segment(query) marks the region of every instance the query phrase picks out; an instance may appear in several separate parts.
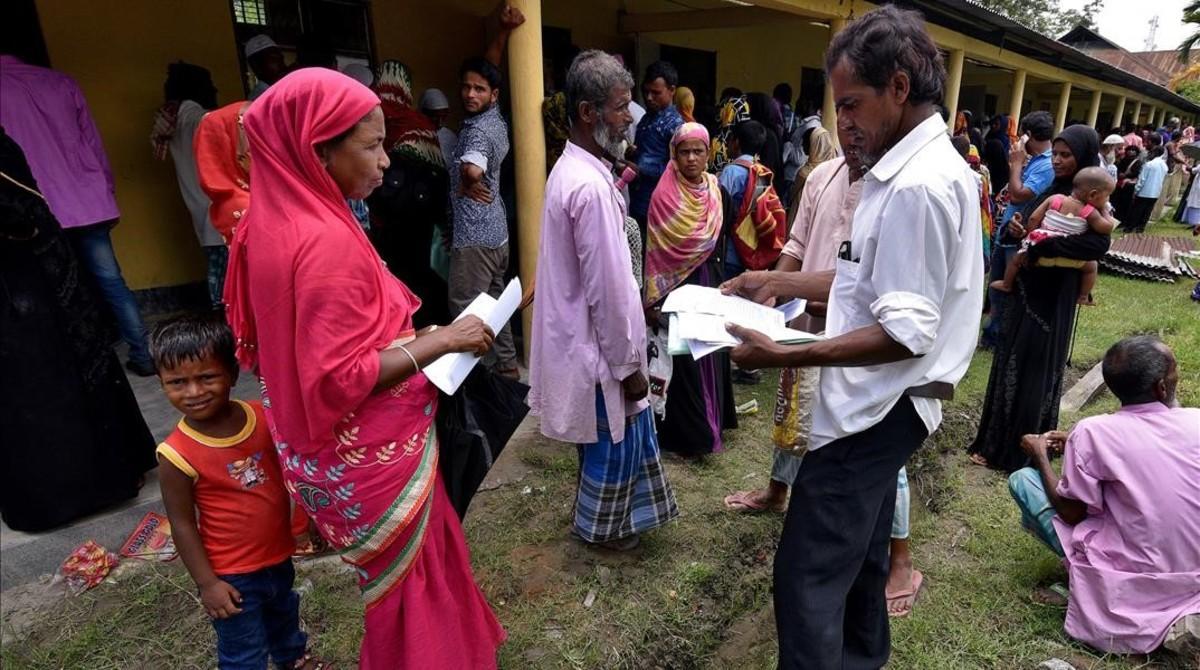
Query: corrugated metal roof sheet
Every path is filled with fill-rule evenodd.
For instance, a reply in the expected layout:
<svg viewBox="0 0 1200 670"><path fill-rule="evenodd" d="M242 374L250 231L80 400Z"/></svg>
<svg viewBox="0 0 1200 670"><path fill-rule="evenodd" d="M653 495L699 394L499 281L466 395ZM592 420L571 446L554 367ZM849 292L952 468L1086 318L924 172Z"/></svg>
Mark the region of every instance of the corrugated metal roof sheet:
<svg viewBox="0 0 1200 670"><path fill-rule="evenodd" d="M1179 277L1200 278L1187 258L1196 256L1194 242L1189 238L1136 234L1124 236L1114 241L1105 257L1100 262L1101 269L1125 276L1153 281L1173 283Z"/></svg>

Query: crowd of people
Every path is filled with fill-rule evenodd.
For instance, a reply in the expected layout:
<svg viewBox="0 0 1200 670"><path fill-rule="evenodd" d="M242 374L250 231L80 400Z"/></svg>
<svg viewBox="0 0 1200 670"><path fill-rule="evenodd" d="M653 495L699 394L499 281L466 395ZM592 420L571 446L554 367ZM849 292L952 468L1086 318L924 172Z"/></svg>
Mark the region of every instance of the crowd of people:
<svg viewBox="0 0 1200 670"><path fill-rule="evenodd" d="M724 432L738 427L733 385L778 367L771 475L763 489L733 492L723 502L732 513L786 513L773 573L780 668L882 667L890 654L888 618L911 614L925 580L910 551L907 461L938 426L979 345L995 351L971 461L1006 473L1025 526L1065 560L1072 582L1066 632L1103 651L1145 652L1182 638L1200 612L1200 410L1176 408L1177 367L1167 346L1147 336L1117 342L1104 358L1104 379L1124 407L1060 433L1058 409L1078 305L1092 305L1098 263L1117 228L1136 234L1178 197L1177 220L1200 229L1200 187L1183 148L1194 140L1193 128L1130 128L1105 137L1081 123L1056 132L1049 112L975 120L970 111L944 117L945 65L919 14L886 5L846 24L824 54L837 112L834 134L808 99L781 82L770 94L726 89L716 110L701 110L672 63L653 62L638 85L618 55L577 49L547 71L544 114L549 165L533 304L527 402L545 437L576 445L580 464L571 533L588 547L623 552L680 514L661 452L688 463L724 451ZM3 518L13 529L45 530L134 495L157 456L163 497L181 555L215 624L219 666L321 668L300 628L291 557L296 535L311 530L356 568L365 603L361 667L494 667L505 632L475 582L462 529L438 467L437 390L421 371L446 353L473 353L496 376L521 376L513 333L460 314L480 293L499 295L510 272L510 133L503 111L505 44L525 18L506 5L497 36L458 71L462 125L450 128L451 100L438 88L415 95L410 70L398 60L337 70L317 53L290 65L269 36L252 37L243 52L255 78L249 99L219 106L209 71L184 62L171 64L150 137L154 158L171 161L206 265L210 313L173 317L148 333L114 256L109 232L118 218L111 171L81 93L69 77L4 56L0 143L4 309L22 320L21 334L3 331L4 393L20 406L2 422L4 441L59 445L14 459L6 449ZM699 358L667 353L666 296L690 284L765 303L803 297L808 308L791 326L824 338L790 347L733 325L738 347ZM111 345L106 304L129 348L128 371L157 378L183 419L157 451ZM243 369L260 378L262 401L232 401L231 389ZM669 377L652 378L649 358L670 358ZM1049 463L1054 451L1065 453L1061 477Z"/></svg>

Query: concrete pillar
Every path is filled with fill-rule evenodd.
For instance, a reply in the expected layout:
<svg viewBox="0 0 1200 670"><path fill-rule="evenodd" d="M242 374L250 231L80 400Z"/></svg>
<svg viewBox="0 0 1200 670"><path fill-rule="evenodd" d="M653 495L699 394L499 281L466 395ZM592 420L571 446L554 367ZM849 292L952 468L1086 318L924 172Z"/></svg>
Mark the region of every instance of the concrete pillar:
<svg viewBox="0 0 1200 670"><path fill-rule="evenodd" d="M1127 99L1125 95L1120 95L1117 104L1113 117L1115 126L1120 129L1124 130L1124 113Z"/></svg>
<svg viewBox="0 0 1200 670"><path fill-rule="evenodd" d="M945 93L944 105L948 113L948 127L953 131L958 110L958 103L965 58L965 51L961 49L951 50Z"/></svg>
<svg viewBox="0 0 1200 670"><path fill-rule="evenodd" d="M1134 109L1131 120L1131 123L1135 126L1140 126L1140 118L1143 105L1142 101L1138 100L1135 104Z"/></svg>
<svg viewBox="0 0 1200 670"><path fill-rule="evenodd" d="M1018 120L1019 125L1023 101L1023 96L1027 75L1027 71L1018 69L1013 72L1012 92L1012 96L1010 104L1009 116Z"/></svg>
<svg viewBox="0 0 1200 670"><path fill-rule="evenodd" d="M836 147L840 147L837 135L837 121L836 108L832 88L827 75L824 91L824 98L822 112L822 121L825 128L830 134ZM830 19L830 42L845 26L845 19L841 18Z"/></svg>
<svg viewBox="0 0 1200 670"><path fill-rule="evenodd" d="M520 257L519 275L524 289L533 287L540 240L540 228L546 178L546 154L542 110L544 96L541 0L512 0L512 4L524 14L527 23L513 31L508 43L509 85L511 94L518 238ZM532 312L531 306L523 311L524 354L527 361L529 355Z"/></svg>
<svg viewBox="0 0 1200 670"><path fill-rule="evenodd" d="M1070 82L1062 82L1056 115L1055 128L1056 133L1061 132L1065 127L1067 120L1067 114L1070 101L1070 97L1072 86Z"/></svg>
<svg viewBox="0 0 1200 670"><path fill-rule="evenodd" d="M1101 105L1102 93L1099 89L1093 91L1086 124L1094 128L1097 122L1099 111Z"/></svg>

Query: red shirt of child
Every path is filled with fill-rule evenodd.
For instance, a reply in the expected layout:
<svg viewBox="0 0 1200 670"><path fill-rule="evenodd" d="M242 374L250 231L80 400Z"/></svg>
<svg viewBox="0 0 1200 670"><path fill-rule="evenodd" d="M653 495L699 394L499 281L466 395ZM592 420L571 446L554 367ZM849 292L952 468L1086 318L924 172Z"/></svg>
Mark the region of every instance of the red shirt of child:
<svg viewBox="0 0 1200 670"><path fill-rule="evenodd" d="M198 530L213 571L218 575L244 574L275 565L290 558L295 545L290 528L290 499L283 482L274 444L260 403L235 400L247 417L246 426L237 434L226 439L207 436L190 427L181 419L175 430L157 449L158 454L192 479L198 520Z"/></svg>

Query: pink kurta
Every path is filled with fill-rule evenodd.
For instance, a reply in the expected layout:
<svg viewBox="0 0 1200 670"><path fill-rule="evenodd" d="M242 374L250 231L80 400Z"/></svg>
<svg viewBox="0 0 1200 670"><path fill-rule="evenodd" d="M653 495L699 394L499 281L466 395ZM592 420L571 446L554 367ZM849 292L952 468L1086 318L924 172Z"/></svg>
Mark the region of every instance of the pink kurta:
<svg viewBox="0 0 1200 670"><path fill-rule="evenodd" d="M1200 408L1169 408L1158 402L1124 407L1114 414L1084 419L1072 430L1065 452L1059 495L1086 503L1087 519L1072 527L1056 516L1053 521L1068 564L1071 595L1064 628L1070 636L1099 649L1117 653L1146 653L1160 646L1171 624L1186 614L1200 613Z"/></svg>
<svg viewBox="0 0 1200 670"><path fill-rule="evenodd" d="M862 194L862 179L850 183L844 158L838 157L818 165L807 178L788 239L782 253L802 262L801 270L807 272L821 272L835 269L837 256L841 244L850 238L854 212ZM818 333L824 330L824 319L803 313L792 326L805 332Z"/></svg>
<svg viewBox="0 0 1200 670"><path fill-rule="evenodd" d="M82 92L74 80L67 75L50 69L27 64L12 56L0 54L0 125L22 148L49 207L63 228L73 228L117 219L120 215L115 196L115 182L99 133Z"/></svg>
<svg viewBox="0 0 1200 670"><path fill-rule="evenodd" d="M597 441L596 387L601 387L612 436L625 434L625 419L648 407L645 401L626 402L620 381L639 370L646 372L646 325L624 230L625 204L604 162L569 141L547 180L536 281L531 350L529 407L541 420L541 433L552 439L586 445Z"/></svg>

